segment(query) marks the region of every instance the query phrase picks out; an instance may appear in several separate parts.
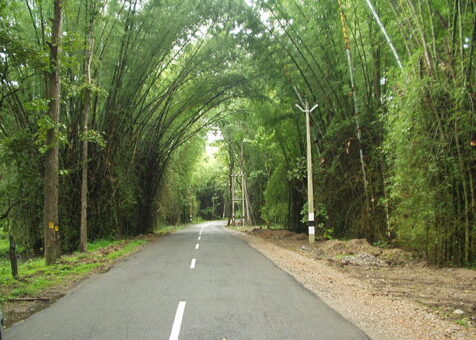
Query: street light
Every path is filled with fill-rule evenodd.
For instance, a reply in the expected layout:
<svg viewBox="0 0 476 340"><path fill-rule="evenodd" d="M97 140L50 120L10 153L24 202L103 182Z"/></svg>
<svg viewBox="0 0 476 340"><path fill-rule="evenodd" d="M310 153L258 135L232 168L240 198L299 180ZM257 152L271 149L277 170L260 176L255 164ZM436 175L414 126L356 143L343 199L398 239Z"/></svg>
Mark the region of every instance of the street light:
<svg viewBox="0 0 476 340"><path fill-rule="evenodd" d="M308 227L309 243L315 243L315 219L314 212L313 189L312 162L311 143L310 115L318 106L318 104L314 105L310 110L309 105L306 98L304 102L296 89L295 90L304 108L303 108L298 104L296 104L296 107L306 114L306 128L307 150L307 180L308 202Z"/></svg>

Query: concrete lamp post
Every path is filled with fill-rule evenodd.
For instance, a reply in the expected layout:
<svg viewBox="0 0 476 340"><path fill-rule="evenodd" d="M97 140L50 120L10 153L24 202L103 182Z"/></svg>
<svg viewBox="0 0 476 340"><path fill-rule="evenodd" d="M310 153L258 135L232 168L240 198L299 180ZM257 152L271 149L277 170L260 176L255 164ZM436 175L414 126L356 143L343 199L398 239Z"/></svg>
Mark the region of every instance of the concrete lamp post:
<svg viewBox="0 0 476 340"><path fill-rule="evenodd" d="M315 243L315 217L314 212L313 189L312 162L311 141L310 115L318 106L317 104L310 109L307 99L303 103L304 105L304 109L298 104L296 104L296 107L306 114L306 127L307 149L307 180L308 202L308 227L309 243ZM300 100L302 101L301 97L299 96Z"/></svg>

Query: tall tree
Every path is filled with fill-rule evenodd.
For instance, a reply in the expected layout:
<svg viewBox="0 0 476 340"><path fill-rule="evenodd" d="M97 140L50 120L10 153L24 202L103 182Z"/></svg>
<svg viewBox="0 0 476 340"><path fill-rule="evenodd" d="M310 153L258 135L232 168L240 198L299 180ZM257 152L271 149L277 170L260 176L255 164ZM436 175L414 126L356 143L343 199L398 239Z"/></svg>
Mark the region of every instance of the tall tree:
<svg viewBox="0 0 476 340"><path fill-rule="evenodd" d="M87 3L86 13L88 13L89 20L88 31L86 42L85 71L85 83L83 109L82 134L82 166L81 189L81 210L80 233L80 249L83 253L87 251L88 234L87 225L88 190L88 143L89 119L91 107L92 93L92 70L91 70L93 58L94 44L95 40L94 35L96 16L96 12L98 8L97 3L95 0Z"/></svg>
<svg viewBox="0 0 476 340"><path fill-rule="evenodd" d="M48 128L46 141L48 149L46 153L45 170L44 209L44 245L45 259L47 264L53 264L61 254L58 213L58 192L59 156L58 135L61 100L61 63L60 59L61 53L61 45L63 21L63 0L54 0L54 17L52 23L52 40L49 44L50 48L50 64L48 88L49 106L48 114L52 125Z"/></svg>

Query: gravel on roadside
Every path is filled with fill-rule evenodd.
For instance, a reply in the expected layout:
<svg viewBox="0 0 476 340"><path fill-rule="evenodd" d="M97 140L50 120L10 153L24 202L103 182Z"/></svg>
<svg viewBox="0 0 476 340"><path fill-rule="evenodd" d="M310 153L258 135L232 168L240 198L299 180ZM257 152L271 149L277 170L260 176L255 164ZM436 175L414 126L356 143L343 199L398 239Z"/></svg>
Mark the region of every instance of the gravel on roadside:
<svg viewBox="0 0 476 340"><path fill-rule="evenodd" d="M476 334L473 329L468 329L437 317L412 301L400 298L376 294L363 282L333 268L324 260L310 258L291 250L279 247L271 242L258 237L228 229L271 260L279 267L287 272L331 307L364 331L370 338L379 340L454 339L476 339Z"/></svg>

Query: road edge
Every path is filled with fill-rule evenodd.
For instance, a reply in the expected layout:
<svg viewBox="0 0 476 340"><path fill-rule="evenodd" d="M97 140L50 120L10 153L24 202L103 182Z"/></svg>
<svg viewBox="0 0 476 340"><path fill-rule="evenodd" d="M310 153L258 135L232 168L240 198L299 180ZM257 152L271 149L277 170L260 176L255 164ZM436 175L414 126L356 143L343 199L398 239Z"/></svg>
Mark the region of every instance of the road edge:
<svg viewBox="0 0 476 340"><path fill-rule="evenodd" d="M290 275L298 282L315 295L330 307L373 339L391 340L396 339L406 340L421 339L468 339L474 336L462 327L440 319L424 310L419 306L411 301L394 299L384 296L379 296L369 293L366 285L362 282L330 267L323 260L313 260L297 252L282 248L270 242L248 234L225 227L224 229L242 240L271 261L278 267ZM288 264L289 259L304 264L298 269L294 268ZM374 300L378 300L378 305L383 305L388 308L376 308L370 303ZM339 281L347 283L342 285Z"/></svg>

